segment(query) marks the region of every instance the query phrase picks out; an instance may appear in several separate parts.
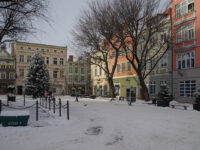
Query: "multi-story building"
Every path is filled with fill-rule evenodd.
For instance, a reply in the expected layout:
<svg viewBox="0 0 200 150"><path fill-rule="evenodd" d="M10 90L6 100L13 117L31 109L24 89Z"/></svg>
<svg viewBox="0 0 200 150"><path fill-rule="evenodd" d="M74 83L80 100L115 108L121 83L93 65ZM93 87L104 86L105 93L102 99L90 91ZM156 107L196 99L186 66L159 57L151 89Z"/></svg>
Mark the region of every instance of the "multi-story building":
<svg viewBox="0 0 200 150"><path fill-rule="evenodd" d="M169 48L164 56L160 60L155 68L148 77L149 87L149 93L151 98L153 97L157 97L160 90L161 85L163 85L163 84L167 86L169 93L170 94L172 94L172 55L172 45L170 44ZM171 34L171 9L169 9L165 11L166 16L165 20L165 24L163 26L163 32L159 33L156 38L158 38L156 39L161 42L158 43L171 43L171 39L170 41L167 41L168 39L167 40L168 36L170 40ZM153 65L154 65L154 61L152 60L148 67L149 67L150 70ZM163 50L165 51L166 49L164 48Z"/></svg>
<svg viewBox="0 0 200 150"><path fill-rule="evenodd" d="M4 45L0 47L0 94L5 94L9 91L7 90L9 86L10 86L14 87L15 81L15 61L14 57L13 57L7 52L6 47L5 45Z"/></svg>
<svg viewBox="0 0 200 150"><path fill-rule="evenodd" d="M24 86L24 82L27 72L27 70L30 65L32 56L33 56L36 51L39 51L42 56L43 56L49 72L50 77L51 89L55 94L65 94L65 89L66 89L65 85L66 67L67 47L49 45L32 43L19 42L15 42L13 43L12 52L13 56L15 56L16 60L16 81L15 86L16 84L16 93L19 94L23 94L25 90Z"/></svg>
<svg viewBox="0 0 200 150"><path fill-rule="evenodd" d="M74 62L73 60L73 56L69 56L68 62L66 64L66 91L68 95L75 95L76 93L80 95L89 95L91 94L90 81L90 65L86 62L82 60L79 60Z"/></svg>
<svg viewBox="0 0 200 150"><path fill-rule="evenodd" d="M200 54L200 0L171 0L172 4L172 8L173 38L174 36L173 43L173 89L173 93L175 100L183 102L188 102L192 103L194 100L194 94L200 87L200 60L199 62Z"/></svg>
<svg viewBox="0 0 200 150"><path fill-rule="evenodd" d="M132 66L128 60L126 58L124 49L123 51L122 49L118 58L118 62L116 67L113 79L114 84L115 88L115 95L121 97L126 98L127 94L127 90L128 91L132 88L136 88L136 96L138 97L140 96L140 92L138 79L135 71L132 67ZM115 58L115 51L111 51L111 52L112 53L109 61L110 69L113 66Z"/></svg>
<svg viewBox="0 0 200 150"><path fill-rule="evenodd" d="M91 77L92 91L92 95L99 96L107 97L110 96L110 91L109 84L107 78L106 72L100 67L98 65L92 64L91 65ZM96 54L99 55L97 56L102 57L101 53L100 52ZM101 66L104 67L105 67L105 63L102 62Z"/></svg>

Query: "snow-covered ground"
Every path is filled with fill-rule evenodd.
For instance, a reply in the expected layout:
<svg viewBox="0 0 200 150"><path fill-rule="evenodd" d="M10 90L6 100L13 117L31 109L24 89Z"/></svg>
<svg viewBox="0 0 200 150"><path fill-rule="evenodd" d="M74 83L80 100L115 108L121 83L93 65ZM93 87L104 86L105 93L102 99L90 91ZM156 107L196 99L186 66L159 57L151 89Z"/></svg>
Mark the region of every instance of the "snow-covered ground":
<svg viewBox="0 0 200 150"><path fill-rule="evenodd" d="M200 112L193 111L191 105L188 110L157 107L148 104L142 101L138 101L131 106L128 106L126 102L116 101L111 102L107 99L100 98L94 99L79 98L79 102L74 102L75 97L61 96L63 106L68 99L70 102L70 120L67 120L66 110L62 110L62 117L58 117L58 110L56 110L56 114L54 116L52 109L51 111L39 109L39 122L35 121L35 106L28 109L30 113L30 119L27 127L2 127L0 124L0 150L200 150ZM17 96L17 102L10 103L12 107L23 106L23 96ZM30 98L28 98L26 105L30 106L36 102ZM6 103L6 96L0 96L4 103ZM8 110L4 106L2 110Z"/></svg>

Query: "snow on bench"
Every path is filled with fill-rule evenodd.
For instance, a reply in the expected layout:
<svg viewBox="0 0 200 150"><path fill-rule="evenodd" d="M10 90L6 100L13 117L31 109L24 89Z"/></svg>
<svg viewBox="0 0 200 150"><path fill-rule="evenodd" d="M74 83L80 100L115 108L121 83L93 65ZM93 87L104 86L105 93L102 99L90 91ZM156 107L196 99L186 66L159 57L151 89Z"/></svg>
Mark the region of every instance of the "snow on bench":
<svg viewBox="0 0 200 150"><path fill-rule="evenodd" d="M2 111L0 115L1 116L29 116L30 115L29 111Z"/></svg>
<svg viewBox="0 0 200 150"><path fill-rule="evenodd" d="M170 103L171 107L174 108L178 106L179 107L183 107L186 111L188 106L189 108L189 105L185 103L181 103L173 101L173 102Z"/></svg>

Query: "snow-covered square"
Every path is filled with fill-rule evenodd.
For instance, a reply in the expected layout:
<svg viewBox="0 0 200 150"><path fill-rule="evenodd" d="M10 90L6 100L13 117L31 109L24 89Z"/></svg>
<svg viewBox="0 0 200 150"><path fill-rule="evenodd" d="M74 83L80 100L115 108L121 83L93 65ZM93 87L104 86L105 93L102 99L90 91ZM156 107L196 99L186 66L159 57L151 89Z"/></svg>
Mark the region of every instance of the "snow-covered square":
<svg viewBox="0 0 200 150"><path fill-rule="evenodd" d="M55 99L61 98L64 106L69 99L70 109L70 120L67 120L67 114L66 109L62 109L62 116L59 117L57 109L55 114L47 109L39 109L39 121L36 121L35 116L35 107L29 108L30 118L27 127L2 127L0 124L0 149L3 150L170 150L200 150L200 127L200 113L192 110L192 105L186 110L179 108L176 109L157 107L144 102L144 101L137 100L132 106L128 106L126 102L116 100L111 102L105 98L98 98L94 99L84 98L79 98L79 102L75 102L75 97L61 96ZM17 102L10 102L11 107L23 106L23 96L17 96ZM26 106L34 105L35 101L30 97L26 99ZM0 96L1 100L6 104L6 96ZM7 108L3 107L3 110L12 110Z"/></svg>

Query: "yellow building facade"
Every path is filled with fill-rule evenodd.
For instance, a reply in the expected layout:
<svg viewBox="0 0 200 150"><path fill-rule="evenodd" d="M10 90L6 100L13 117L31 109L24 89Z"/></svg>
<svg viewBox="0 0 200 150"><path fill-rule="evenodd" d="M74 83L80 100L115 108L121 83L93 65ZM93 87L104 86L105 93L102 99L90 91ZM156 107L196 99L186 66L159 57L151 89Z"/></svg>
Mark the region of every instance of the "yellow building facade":
<svg viewBox="0 0 200 150"><path fill-rule="evenodd" d="M110 95L109 83L108 82L105 71L101 68L104 68L105 64L104 65L102 61L101 64L98 64L102 67L97 66L99 65L91 64L91 80L92 94L95 96L101 96L106 97ZM100 53L96 53L95 55L101 57L101 54ZM92 63L92 60L91 61Z"/></svg>
<svg viewBox="0 0 200 150"><path fill-rule="evenodd" d="M65 84L66 69L67 51L67 47L61 46L57 46L41 44L32 43L18 42L14 42L12 46L12 55L15 57L16 61L16 93L19 94L23 94L25 90L24 85L25 78L27 74L27 71L30 65L31 61L31 59L36 51L40 52L40 54L44 57L45 63L49 72L51 87L50 91L51 90L56 94L64 94L66 89Z"/></svg>

